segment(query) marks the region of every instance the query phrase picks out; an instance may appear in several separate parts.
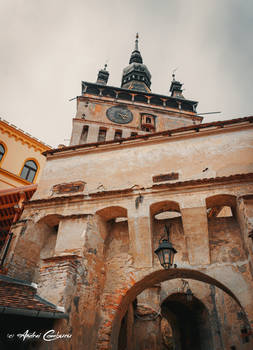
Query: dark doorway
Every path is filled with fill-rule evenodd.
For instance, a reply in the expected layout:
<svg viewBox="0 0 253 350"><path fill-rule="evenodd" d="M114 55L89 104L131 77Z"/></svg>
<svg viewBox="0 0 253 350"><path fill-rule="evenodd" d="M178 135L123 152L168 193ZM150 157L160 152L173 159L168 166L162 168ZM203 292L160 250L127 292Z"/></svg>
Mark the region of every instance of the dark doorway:
<svg viewBox="0 0 253 350"><path fill-rule="evenodd" d="M208 312L203 303L193 296L192 301L187 301L187 296L183 293L175 293L168 297L162 304L162 314L164 318L166 318L170 325L172 330L172 342L174 346L170 347L174 350L190 350L194 349L203 350L212 350L213 346L211 330Z"/></svg>

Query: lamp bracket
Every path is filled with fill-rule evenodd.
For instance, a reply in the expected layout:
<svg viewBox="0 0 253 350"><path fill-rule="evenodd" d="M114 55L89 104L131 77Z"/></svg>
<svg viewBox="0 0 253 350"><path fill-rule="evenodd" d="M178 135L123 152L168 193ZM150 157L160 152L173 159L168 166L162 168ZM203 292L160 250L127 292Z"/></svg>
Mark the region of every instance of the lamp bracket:
<svg viewBox="0 0 253 350"><path fill-rule="evenodd" d="M170 225L165 225L164 228L164 232L167 236L168 241L170 241Z"/></svg>
<svg viewBox="0 0 253 350"><path fill-rule="evenodd" d="M187 280L181 279L182 285L182 289L181 287L182 292L186 292L184 291L186 290L191 287L189 287L189 282Z"/></svg>

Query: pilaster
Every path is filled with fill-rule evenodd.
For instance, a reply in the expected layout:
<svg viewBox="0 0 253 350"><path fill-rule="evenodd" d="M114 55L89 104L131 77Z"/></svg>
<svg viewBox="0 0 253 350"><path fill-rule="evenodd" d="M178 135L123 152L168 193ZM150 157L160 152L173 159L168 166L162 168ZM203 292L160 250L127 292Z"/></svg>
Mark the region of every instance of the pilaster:
<svg viewBox="0 0 253 350"><path fill-rule="evenodd" d="M193 265L210 264L209 234L208 233L208 224L206 211L206 207L195 207L193 208L185 208L181 209L183 226L185 235L190 264Z"/></svg>
<svg viewBox="0 0 253 350"><path fill-rule="evenodd" d="M152 267L153 259L153 243L151 228L150 215L149 210L149 206L144 205L144 203L140 203L134 208L129 209L128 214L128 223L130 242L130 250L133 257L135 266L140 268L145 267ZM137 196L136 203L138 203L138 198L142 198Z"/></svg>

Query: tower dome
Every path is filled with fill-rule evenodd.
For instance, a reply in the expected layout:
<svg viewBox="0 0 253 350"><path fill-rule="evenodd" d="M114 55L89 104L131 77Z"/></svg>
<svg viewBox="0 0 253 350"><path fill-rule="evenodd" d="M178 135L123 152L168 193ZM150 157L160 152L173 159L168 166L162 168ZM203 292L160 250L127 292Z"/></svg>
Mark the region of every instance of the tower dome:
<svg viewBox="0 0 253 350"><path fill-rule="evenodd" d="M147 67L143 63L142 57L140 52L138 48L138 33L136 34L135 47L130 58L129 64L123 71L121 86L123 88L133 90L144 92L150 92L151 80L151 75Z"/></svg>

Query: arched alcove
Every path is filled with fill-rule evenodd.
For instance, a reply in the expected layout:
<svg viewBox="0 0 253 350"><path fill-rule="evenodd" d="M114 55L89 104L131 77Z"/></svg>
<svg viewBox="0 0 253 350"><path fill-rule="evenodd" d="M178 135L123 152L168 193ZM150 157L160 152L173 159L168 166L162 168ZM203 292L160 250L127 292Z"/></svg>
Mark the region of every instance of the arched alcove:
<svg viewBox="0 0 253 350"><path fill-rule="evenodd" d="M111 207L106 207L99 210L96 213L98 217L99 225L100 232L104 240L104 246L103 251L105 262L109 260L116 259L121 255L128 253L129 247L128 221L127 214L127 209L123 207L119 206L109 206Z"/></svg>
<svg viewBox="0 0 253 350"><path fill-rule="evenodd" d="M207 198L206 199L207 215L209 219L216 217L225 217L232 216L236 219L236 209L235 211L236 205L236 197L232 195L224 194L221 194L217 195L211 196ZM231 210L224 211L224 207L225 208L229 208ZM225 215L220 215L222 214L223 211Z"/></svg>
<svg viewBox="0 0 253 350"><path fill-rule="evenodd" d="M127 209L123 208L125 207L117 206L109 206L111 207L106 207L99 210L95 213L98 215L106 221L120 217L127 217Z"/></svg>
<svg viewBox="0 0 253 350"><path fill-rule="evenodd" d="M44 217L39 220L36 224L36 234L38 238L38 239L41 243L40 255L40 259L50 258L54 255L57 237L59 225L59 223L62 218L62 216L57 214L52 214Z"/></svg>
<svg viewBox="0 0 253 350"><path fill-rule="evenodd" d="M221 194L206 198L206 202L208 223L209 240L211 263L235 262L246 258L242 243L240 227L237 221L236 210L236 196L225 194Z"/></svg>
<svg viewBox="0 0 253 350"><path fill-rule="evenodd" d="M180 207L178 203L174 201L165 200L151 204L150 209L150 215L151 225L153 240L153 245L155 249L159 246L159 241L162 237L166 236L165 227L169 228L170 235L170 239L173 245L178 252L175 257L175 263L188 261L188 256L185 238L184 235L182 220L181 214ZM159 263L158 259L154 256L154 261L157 267L159 267Z"/></svg>

